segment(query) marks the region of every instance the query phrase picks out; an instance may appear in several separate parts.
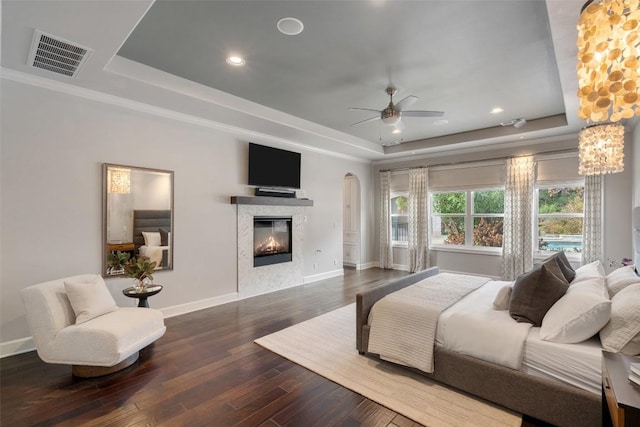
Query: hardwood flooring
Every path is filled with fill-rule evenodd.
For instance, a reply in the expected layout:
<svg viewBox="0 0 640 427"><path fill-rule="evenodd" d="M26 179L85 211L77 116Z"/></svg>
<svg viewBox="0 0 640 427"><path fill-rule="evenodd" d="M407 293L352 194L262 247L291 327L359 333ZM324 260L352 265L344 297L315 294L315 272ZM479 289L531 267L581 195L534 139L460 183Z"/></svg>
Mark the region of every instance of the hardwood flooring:
<svg viewBox="0 0 640 427"><path fill-rule="evenodd" d="M410 427L419 425L406 418L299 366L253 343L255 339L354 302L357 291L372 287L390 278L407 274L399 271L371 269L363 271L346 270L344 276L235 302L166 319L167 332L162 338L140 352L140 361L123 371L100 378L81 379L71 376L71 366L44 364L34 352L0 359L0 425L5 426L153 426L157 425L180 426L386 426ZM535 420L524 419L523 427L543 426Z"/></svg>

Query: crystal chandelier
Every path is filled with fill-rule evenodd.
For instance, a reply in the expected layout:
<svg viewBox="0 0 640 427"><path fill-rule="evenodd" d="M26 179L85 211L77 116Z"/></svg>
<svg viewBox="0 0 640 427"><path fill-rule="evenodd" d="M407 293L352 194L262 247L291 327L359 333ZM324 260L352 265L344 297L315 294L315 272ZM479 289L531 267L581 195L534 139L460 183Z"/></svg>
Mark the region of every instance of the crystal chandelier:
<svg viewBox="0 0 640 427"><path fill-rule="evenodd" d="M640 0L591 0L585 4L578 23L578 62L577 71L579 83L578 95L580 103L578 115L582 119L594 122L617 121L639 115L638 101L640 94L638 80L640 61Z"/></svg>
<svg viewBox="0 0 640 427"><path fill-rule="evenodd" d="M582 130L579 135L579 169L578 171L580 175L593 175L622 172L624 168L624 155L623 151L624 133L624 127L618 123L613 124L600 124L587 127Z"/></svg>
<svg viewBox="0 0 640 427"><path fill-rule="evenodd" d="M109 186L108 191L109 193L128 194L130 193L131 178L130 177L131 173L130 169L120 168L109 168L108 171L109 172L108 181Z"/></svg>

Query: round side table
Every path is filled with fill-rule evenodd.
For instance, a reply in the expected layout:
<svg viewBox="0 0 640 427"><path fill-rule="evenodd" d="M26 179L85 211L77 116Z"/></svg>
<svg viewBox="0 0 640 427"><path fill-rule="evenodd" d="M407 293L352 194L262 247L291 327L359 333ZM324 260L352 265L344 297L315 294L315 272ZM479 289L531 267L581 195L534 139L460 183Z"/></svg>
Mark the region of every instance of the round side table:
<svg viewBox="0 0 640 427"><path fill-rule="evenodd" d="M138 307L148 308L149 306L147 298L154 295L158 293L163 289L163 285L152 285L145 287L144 291L138 291L135 287L131 287L127 288L122 291L125 296L133 298L139 298Z"/></svg>

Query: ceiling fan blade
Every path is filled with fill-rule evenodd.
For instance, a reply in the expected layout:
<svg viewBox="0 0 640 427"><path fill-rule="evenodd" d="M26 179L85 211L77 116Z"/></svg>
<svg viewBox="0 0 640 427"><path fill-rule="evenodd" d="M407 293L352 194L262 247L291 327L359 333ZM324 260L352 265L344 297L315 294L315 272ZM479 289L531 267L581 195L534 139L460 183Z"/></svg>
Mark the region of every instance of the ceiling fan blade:
<svg viewBox="0 0 640 427"><path fill-rule="evenodd" d="M380 110L366 108L350 107L349 106L348 110L353 110L370 111L380 113Z"/></svg>
<svg viewBox="0 0 640 427"><path fill-rule="evenodd" d="M380 119L380 116L376 116L351 124L351 126L354 126L371 122Z"/></svg>
<svg viewBox="0 0 640 427"><path fill-rule="evenodd" d="M444 112L440 111L432 111L416 110L414 111L401 111L401 116L404 117L440 117L444 115Z"/></svg>
<svg viewBox="0 0 640 427"><path fill-rule="evenodd" d="M398 102L395 105L396 110L401 111L405 108L408 107L413 104L419 99L418 97L413 95L409 95Z"/></svg>

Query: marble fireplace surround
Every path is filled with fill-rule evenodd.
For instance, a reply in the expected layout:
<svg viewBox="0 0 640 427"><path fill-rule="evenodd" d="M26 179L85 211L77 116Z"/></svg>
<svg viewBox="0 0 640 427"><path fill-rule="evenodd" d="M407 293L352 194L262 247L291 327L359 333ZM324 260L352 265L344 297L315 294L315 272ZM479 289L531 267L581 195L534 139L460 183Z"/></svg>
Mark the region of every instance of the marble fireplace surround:
<svg viewBox="0 0 640 427"><path fill-rule="evenodd" d="M245 298L303 284L304 260L303 255L304 233L304 210L306 206L313 206L313 201L304 199L292 199L273 197L239 197L231 197L231 203L237 205L238 291L239 298ZM292 217L292 261L288 262L257 267L253 267L253 246L254 242L253 229L255 216Z"/></svg>

